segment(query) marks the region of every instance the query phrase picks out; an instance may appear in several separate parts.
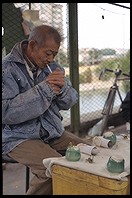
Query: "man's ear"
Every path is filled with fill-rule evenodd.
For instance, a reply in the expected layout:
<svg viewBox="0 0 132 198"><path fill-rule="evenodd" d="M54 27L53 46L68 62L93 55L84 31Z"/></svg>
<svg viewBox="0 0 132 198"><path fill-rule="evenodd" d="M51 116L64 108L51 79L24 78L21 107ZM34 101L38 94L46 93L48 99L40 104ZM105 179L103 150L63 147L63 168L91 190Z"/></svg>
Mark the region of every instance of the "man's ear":
<svg viewBox="0 0 132 198"><path fill-rule="evenodd" d="M28 42L29 47L32 49L35 49L33 48L37 45L36 41L32 40Z"/></svg>

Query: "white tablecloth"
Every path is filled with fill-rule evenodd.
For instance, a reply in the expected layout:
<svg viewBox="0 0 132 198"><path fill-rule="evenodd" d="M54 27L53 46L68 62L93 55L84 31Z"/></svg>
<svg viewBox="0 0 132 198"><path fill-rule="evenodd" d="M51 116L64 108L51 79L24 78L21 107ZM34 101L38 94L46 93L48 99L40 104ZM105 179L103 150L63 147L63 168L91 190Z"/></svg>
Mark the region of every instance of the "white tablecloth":
<svg viewBox="0 0 132 198"><path fill-rule="evenodd" d="M43 163L46 168L46 174L48 177L52 177L51 166L54 164L56 164L73 169L82 171L97 175L109 178L120 180L127 181L127 177L130 173L130 139L127 139L120 136L117 136L117 141L115 145L111 148L106 148L98 147L99 151L99 153L93 157L93 163L89 163L86 159L90 156L89 155L81 153L81 158L79 161L75 162L67 161L65 157L53 158L48 158L43 160ZM107 163L110 156L115 155L115 154L120 155L124 158L125 162L125 167L124 172L120 173L110 173L107 169Z"/></svg>

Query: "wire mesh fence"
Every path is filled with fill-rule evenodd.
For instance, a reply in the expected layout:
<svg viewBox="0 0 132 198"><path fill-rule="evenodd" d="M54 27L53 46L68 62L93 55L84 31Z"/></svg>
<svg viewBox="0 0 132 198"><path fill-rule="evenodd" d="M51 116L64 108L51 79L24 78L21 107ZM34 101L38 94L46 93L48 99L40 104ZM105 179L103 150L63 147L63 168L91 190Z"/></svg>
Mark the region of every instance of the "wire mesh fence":
<svg viewBox="0 0 132 198"><path fill-rule="evenodd" d="M114 11L114 7L106 8L104 4L88 3L82 4L78 2L78 27L79 65L79 94L80 116L81 123L101 117L101 113L109 90L113 83L114 79L114 73L106 73L99 81L99 75L103 68L108 68L113 70L120 69L125 73L130 73L130 64L129 29L129 23L126 25L126 21L130 15L129 10L125 11L118 8L118 12ZM69 44L68 37L68 29L69 23L67 3L2 3L2 25L3 29L2 44L2 56L4 56L10 52L15 43L27 38L31 29L35 26L43 24L51 25L58 29L64 38L64 40L61 45L59 52L55 59L60 64L65 68L66 76L70 78L70 69L68 53L68 48ZM130 81L125 81L121 80L118 84L123 99L130 87ZM64 126L70 125L70 110L68 111L62 111L63 120ZM118 112L121 103L120 99L117 93L113 113ZM116 33L120 31L120 35ZM113 16L115 20L112 20Z"/></svg>

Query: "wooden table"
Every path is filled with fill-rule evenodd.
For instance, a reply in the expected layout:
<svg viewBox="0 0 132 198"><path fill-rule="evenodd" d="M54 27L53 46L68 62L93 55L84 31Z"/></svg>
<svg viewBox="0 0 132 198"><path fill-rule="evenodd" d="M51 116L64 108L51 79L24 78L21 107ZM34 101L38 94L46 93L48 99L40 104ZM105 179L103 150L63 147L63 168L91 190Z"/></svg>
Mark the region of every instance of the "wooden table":
<svg viewBox="0 0 132 198"><path fill-rule="evenodd" d="M80 170L76 170L59 165L55 164L53 165L52 166L52 177L53 191L53 195L130 195L130 176L128 176L128 181L124 181L106 178L106 177L99 176L81 171Z"/></svg>

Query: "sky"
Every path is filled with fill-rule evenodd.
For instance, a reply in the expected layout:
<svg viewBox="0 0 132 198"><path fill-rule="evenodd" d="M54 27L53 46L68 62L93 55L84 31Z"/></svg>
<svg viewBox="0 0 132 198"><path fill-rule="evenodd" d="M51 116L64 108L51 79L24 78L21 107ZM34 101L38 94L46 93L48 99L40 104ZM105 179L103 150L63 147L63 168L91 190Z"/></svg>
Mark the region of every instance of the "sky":
<svg viewBox="0 0 132 198"><path fill-rule="evenodd" d="M93 48L104 49L102 48L130 49L130 9L128 9L117 6L107 3L78 3L78 32L79 48ZM125 6L130 7L130 3L120 3L120 4ZM104 16L104 19L102 19L102 16Z"/></svg>

